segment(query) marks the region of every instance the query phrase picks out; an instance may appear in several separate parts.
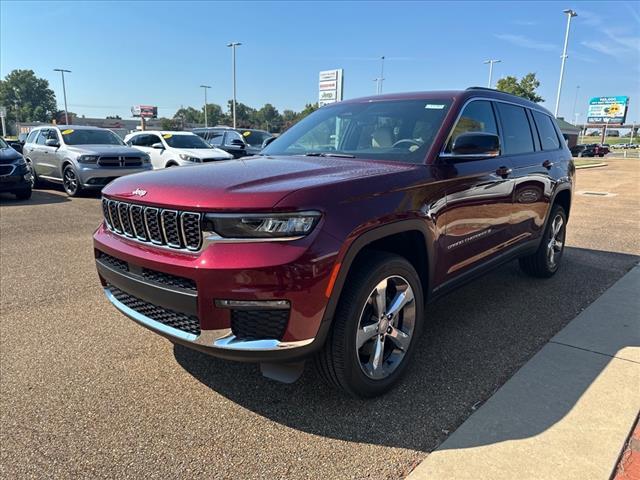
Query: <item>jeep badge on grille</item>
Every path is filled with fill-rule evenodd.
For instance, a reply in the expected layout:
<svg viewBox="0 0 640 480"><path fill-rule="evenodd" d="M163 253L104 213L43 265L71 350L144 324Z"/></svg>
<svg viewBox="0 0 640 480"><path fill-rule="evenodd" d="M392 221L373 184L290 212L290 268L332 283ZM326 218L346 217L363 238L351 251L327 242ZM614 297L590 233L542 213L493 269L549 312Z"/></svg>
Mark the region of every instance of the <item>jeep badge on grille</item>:
<svg viewBox="0 0 640 480"><path fill-rule="evenodd" d="M131 195L136 195L142 197L145 195L146 195L147 191L143 189L138 188L131 192L133 194Z"/></svg>

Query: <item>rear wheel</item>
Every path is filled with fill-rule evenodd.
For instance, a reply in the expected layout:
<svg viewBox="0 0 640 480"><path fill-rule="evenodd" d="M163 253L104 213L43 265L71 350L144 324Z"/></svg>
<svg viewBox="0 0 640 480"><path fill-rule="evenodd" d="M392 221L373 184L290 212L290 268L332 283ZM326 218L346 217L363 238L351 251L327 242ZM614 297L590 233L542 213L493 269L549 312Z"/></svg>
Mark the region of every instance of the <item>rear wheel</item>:
<svg viewBox="0 0 640 480"><path fill-rule="evenodd" d="M520 258L519 263L523 271L532 276L546 278L553 276L559 268L564 249L566 230L567 217L563 207L556 204L553 208L545 229L545 233L538 249L535 253L529 256Z"/></svg>
<svg viewBox="0 0 640 480"><path fill-rule="evenodd" d="M64 167L63 172L63 186L66 193L71 197L78 196L82 190L79 178L73 166L69 164Z"/></svg>
<svg viewBox="0 0 640 480"><path fill-rule="evenodd" d="M30 171L32 179L31 180L31 184L32 188L36 188L42 185L38 178L34 167L32 163L33 162L28 162L28 164Z"/></svg>
<svg viewBox="0 0 640 480"><path fill-rule="evenodd" d="M422 325L424 310L422 286L416 271L408 261L399 256L380 252L371 254L356 265L353 273L349 275L337 308L331 332L323 349L315 358L316 367L327 382L353 396L362 397L373 397L386 392L400 379L410 362Z"/></svg>

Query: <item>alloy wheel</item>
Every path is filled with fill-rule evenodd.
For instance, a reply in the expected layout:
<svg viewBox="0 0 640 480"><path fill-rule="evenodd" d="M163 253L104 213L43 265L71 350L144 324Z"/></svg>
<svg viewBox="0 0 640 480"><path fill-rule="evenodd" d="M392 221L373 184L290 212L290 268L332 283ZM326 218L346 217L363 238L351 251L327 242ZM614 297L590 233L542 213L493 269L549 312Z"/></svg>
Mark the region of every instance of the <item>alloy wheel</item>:
<svg viewBox="0 0 640 480"><path fill-rule="evenodd" d="M63 184L64 188L69 195L74 195L78 188L78 180L74 170L69 167L64 170L63 180Z"/></svg>
<svg viewBox="0 0 640 480"><path fill-rule="evenodd" d="M367 299L360 316L356 339L356 351L362 371L371 379L380 380L389 376L398 368L407 353L415 329L416 313L414 292L407 280L399 276L390 276L378 283Z"/></svg>
<svg viewBox="0 0 640 480"><path fill-rule="evenodd" d="M565 224L563 217L558 214L554 218L549 231L549 240L547 246L547 258L549 265L552 269L556 268L563 251L564 244L565 230L564 226Z"/></svg>

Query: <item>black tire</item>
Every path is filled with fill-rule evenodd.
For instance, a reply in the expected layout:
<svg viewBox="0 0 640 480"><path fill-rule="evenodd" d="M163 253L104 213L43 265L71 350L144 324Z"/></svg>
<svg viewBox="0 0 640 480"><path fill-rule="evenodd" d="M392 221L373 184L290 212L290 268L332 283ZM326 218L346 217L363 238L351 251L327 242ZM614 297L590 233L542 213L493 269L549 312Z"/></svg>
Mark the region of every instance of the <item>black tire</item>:
<svg viewBox="0 0 640 480"><path fill-rule="evenodd" d="M77 173L72 165L68 164L64 167L62 176L63 180L63 187L68 196L73 197L79 196L82 191L82 186L79 179Z"/></svg>
<svg viewBox="0 0 640 480"><path fill-rule="evenodd" d="M33 165L31 162L27 162L32 176L31 185L32 189L35 188L42 186L42 183L38 178Z"/></svg>
<svg viewBox="0 0 640 480"><path fill-rule="evenodd" d="M18 191L14 193L18 200L27 200L31 198L32 194L32 189L30 186L29 188L24 190Z"/></svg>
<svg viewBox="0 0 640 480"><path fill-rule="evenodd" d="M524 272L534 277L543 278L548 278L554 275L559 269L565 246L567 218L564 208L560 205L554 205L547 221L542 239L536 253L519 259L519 265ZM560 234L553 237L562 242L561 247L557 250L557 242L551 245L552 230L558 217L562 219L562 224ZM550 248L554 249L553 257L553 261L551 261Z"/></svg>
<svg viewBox="0 0 640 480"><path fill-rule="evenodd" d="M341 390L354 397L371 398L387 392L402 376L410 363L418 339L422 330L424 311L424 303L422 287L419 277L412 265L405 259L397 255L380 252L372 252L352 267L340 297L339 303L335 313L331 330L323 348L314 358L314 363L320 375L328 384ZM356 340L361 316L366 310L372 290L382 281L389 277L399 278L406 281L413 291L415 310L414 324L408 345L394 369L385 378L373 379L365 374ZM376 342L378 337L376 333L371 341ZM383 356L388 353L383 345ZM392 349L396 348L393 342L389 344ZM382 363L388 362L388 355Z"/></svg>

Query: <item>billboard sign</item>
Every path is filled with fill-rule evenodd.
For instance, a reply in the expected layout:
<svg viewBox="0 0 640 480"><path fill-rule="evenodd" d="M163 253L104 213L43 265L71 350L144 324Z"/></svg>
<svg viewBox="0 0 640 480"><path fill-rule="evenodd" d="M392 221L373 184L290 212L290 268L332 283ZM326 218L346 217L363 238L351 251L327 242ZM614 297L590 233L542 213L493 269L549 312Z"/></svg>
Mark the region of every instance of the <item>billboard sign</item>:
<svg viewBox="0 0 640 480"><path fill-rule="evenodd" d="M159 108L155 106L141 105L138 105L131 107L131 113L133 117L153 118L157 118L157 108Z"/></svg>
<svg viewBox="0 0 640 480"><path fill-rule="evenodd" d="M625 96L614 96L610 97L594 97L590 99L587 117L587 123L592 124L617 124L621 125L625 123L628 105L629 97Z"/></svg>
<svg viewBox="0 0 640 480"><path fill-rule="evenodd" d="M320 107L343 100L343 69L335 69L333 70L321 71L319 74L319 78L318 89L319 93L318 102Z"/></svg>

